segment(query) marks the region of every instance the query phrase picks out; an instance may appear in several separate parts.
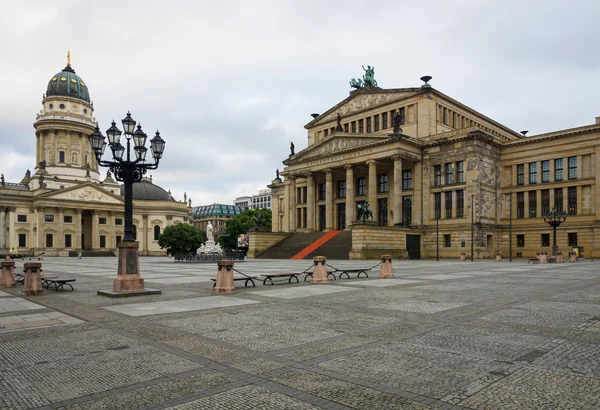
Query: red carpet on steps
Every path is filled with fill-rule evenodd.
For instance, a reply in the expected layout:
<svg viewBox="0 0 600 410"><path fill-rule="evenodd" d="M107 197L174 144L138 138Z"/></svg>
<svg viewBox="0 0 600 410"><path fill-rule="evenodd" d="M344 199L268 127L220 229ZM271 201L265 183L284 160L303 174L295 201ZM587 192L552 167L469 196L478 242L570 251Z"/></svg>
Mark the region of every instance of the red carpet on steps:
<svg viewBox="0 0 600 410"><path fill-rule="evenodd" d="M306 247L306 248L299 252L290 259L294 260L300 260L302 259L314 251L327 242L335 236L341 232L341 230L333 230L328 232L324 235L311 244Z"/></svg>

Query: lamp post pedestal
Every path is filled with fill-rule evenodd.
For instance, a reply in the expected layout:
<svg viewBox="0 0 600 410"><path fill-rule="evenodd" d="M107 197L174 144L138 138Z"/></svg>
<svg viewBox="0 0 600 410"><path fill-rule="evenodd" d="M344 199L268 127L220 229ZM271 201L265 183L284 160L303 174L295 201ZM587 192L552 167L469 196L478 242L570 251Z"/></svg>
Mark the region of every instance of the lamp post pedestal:
<svg viewBox="0 0 600 410"><path fill-rule="evenodd" d="M113 281L113 291L118 292L136 292L144 289L144 280L140 275L138 251L139 247L139 242L122 242L118 244L119 251L117 276Z"/></svg>

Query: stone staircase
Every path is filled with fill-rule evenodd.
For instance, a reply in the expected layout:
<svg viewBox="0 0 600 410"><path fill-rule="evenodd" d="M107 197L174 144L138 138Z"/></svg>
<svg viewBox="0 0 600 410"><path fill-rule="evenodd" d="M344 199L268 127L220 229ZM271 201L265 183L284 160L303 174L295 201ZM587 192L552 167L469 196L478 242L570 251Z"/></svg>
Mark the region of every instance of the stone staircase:
<svg viewBox="0 0 600 410"><path fill-rule="evenodd" d="M259 256L259 259L290 259L322 237L327 234L323 232L312 232L310 233L295 233L275 245ZM302 258L312 260L313 256L325 256L329 259L339 259L346 260L349 258L349 254L351 247L352 235L351 231L342 231L308 255Z"/></svg>

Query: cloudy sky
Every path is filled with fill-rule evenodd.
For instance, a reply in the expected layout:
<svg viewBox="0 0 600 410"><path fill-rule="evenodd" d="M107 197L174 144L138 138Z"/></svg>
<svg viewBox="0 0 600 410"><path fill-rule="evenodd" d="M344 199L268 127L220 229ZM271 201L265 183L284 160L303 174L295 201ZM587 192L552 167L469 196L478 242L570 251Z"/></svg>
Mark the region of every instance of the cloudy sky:
<svg viewBox="0 0 600 410"><path fill-rule="evenodd" d="M600 77L599 28L600 4L597 0L545 1L530 0L348 1L307 0L289 1L125 1L0 1L0 72L2 79L0 103L0 170L10 182L19 182L27 168L35 168L35 136L32 124L49 80L65 66L67 49L71 51L72 66L88 85L101 129L107 129L112 119L120 120L129 109L149 135L158 128L167 143L163 162L153 174L154 181L181 200L185 191L195 204L231 203L236 196L252 194L267 186L289 152L289 141L294 141L297 151L307 146L305 126L312 112L323 112L349 95L348 79L363 75L362 64L375 66L375 76L381 88L419 87L421 75L432 75L432 86L515 130L530 129L530 135L590 124L600 115L599 92Z"/></svg>

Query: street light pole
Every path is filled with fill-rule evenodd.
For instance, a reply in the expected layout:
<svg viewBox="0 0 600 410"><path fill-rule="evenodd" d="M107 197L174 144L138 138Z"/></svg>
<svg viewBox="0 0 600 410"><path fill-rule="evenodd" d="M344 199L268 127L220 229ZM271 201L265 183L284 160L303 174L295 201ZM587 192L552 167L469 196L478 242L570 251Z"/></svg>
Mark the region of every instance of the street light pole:
<svg viewBox="0 0 600 410"><path fill-rule="evenodd" d="M472 208L471 227L471 262L473 262L474 258L474 196L472 193L472 202L471 200Z"/></svg>
<svg viewBox="0 0 600 410"><path fill-rule="evenodd" d="M556 241L556 230L558 226L560 226L562 222L566 221L567 215L566 211L558 211L555 205L552 210L544 217L544 222L548 223L553 229L553 239L552 252L552 256L556 256L558 251L558 247Z"/></svg>
<svg viewBox="0 0 600 410"><path fill-rule="evenodd" d="M509 203L510 210L509 211L509 262L512 262L512 211L512 191L510 191L509 194L510 198Z"/></svg>
<svg viewBox="0 0 600 410"><path fill-rule="evenodd" d="M436 261L439 261L439 220L440 216L439 214L440 208L439 210L438 205L439 205L441 209L441 193L438 193L440 196L438 204L436 204L436 255Z"/></svg>

